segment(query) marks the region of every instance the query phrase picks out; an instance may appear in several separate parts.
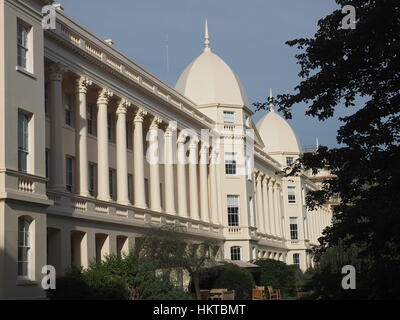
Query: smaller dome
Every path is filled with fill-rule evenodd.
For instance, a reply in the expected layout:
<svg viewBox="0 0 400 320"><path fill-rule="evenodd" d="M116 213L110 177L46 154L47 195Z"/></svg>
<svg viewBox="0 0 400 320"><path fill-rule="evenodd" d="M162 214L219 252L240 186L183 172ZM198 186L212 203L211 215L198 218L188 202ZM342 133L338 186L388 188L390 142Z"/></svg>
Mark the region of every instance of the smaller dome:
<svg viewBox="0 0 400 320"><path fill-rule="evenodd" d="M256 126L263 141L265 145L265 152L276 152L301 153L300 145L297 137L295 133L287 121L284 119L272 109L268 113L261 118L257 123Z"/></svg>

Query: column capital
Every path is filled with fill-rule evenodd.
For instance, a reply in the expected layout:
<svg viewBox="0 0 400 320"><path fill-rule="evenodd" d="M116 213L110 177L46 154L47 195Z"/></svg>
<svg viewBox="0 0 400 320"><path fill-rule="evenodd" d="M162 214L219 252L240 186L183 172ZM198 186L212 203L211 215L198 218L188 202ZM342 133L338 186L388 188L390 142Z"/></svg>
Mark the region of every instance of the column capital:
<svg viewBox="0 0 400 320"><path fill-rule="evenodd" d="M263 173L260 171L258 171L257 176L257 180L258 182L262 182L264 177L264 173Z"/></svg>
<svg viewBox="0 0 400 320"><path fill-rule="evenodd" d="M150 130L154 129L158 129L160 124L162 123L162 119L160 117L156 116L154 116L151 122L150 126Z"/></svg>
<svg viewBox="0 0 400 320"><path fill-rule="evenodd" d="M209 150L210 146L208 143L203 143L205 142L201 143L200 152L202 154L209 154Z"/></svg>
<svg viewBox="0 0 400 320"><path fill-rule="evenodd" d="M48 69L49 71L49 79L52 81L60 81L62 80L62 76L67 70L66 66L58 62L56 63L52 63Z"/></svg>
<svg viewBox="0 0 400 320"><path fill-rule="evenodd" d="M136 113L134 118L134 122L143 122L145 116L147 115L147 111L142 108L139 108Z"/></svg>
<svg viewBox="0 0 400 320"><path fill-rule="evenodd" d="M83 93L85 93L86 95L89 86L90 86L94 83L90 79L84 76L82 76L76 79L76 92Z"/></svg>
<svg viewBox="0 0 400 320"><path fill-rule="evenodd" d="M177 142L179 144L181 144L186 142L187 134L183 132L181 132L178 137Z"/></svg>
<svg viewBox="0 0 400 320"><path fill-rule="evenodd" d="M268 186L269 185L271 187L273 187L275 184L276 180L275 179L271 177L269 180Z"/></svg>
<svg viewBox="0 0 400 320"><path fill-rule="evenodd" d="M170 121L165 131L165 136L167 137L171 137L174 133L175 132L177 131L177 126L176 122L172 121Z"/></svg>
<svg viewBox="0 0 400 320"><path fill-rule="evenodd" d="M122 98L119 103L118 106L117 111L116 109L116 114L125 114L127 113L127 109L131 104L131 102L129 100Z"/></svg>
<svg viewBox="0 0 400 320"><path fill-rule="evenodd" d="M99 93L99 94L98 98L97 103L107 104L113 95L113 92L110 90L106 88L103 88Z"/></svg>
<svg viewBox="0 0 400 320"><path fill-rule="evenodd" d="M197 149L199 140L197 137L193 137L193 135L189 141L189 144L188 149Z"/></svg>
<svg viewBox="0 0 400 320"><path fill-rule="evenodd" d="M266 184L266 186L271 178L265 174L263 178L263 184Z"/></svg>

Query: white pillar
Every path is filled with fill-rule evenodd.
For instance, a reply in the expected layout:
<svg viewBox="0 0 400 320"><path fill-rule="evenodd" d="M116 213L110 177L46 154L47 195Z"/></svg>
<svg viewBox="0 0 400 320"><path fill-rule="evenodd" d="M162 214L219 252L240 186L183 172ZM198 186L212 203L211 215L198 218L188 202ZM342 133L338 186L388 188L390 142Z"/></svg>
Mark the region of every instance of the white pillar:
<svg viewBox="0 0 400 320"><path fill-rule="evenodd" d="M166 130L164 137L165 137L164 144L165 142L165 161L164 165L165 185L165 211L170 214L176 214L175 199L175 190L174 167L174 135L176 131L176 125L170 123Z"/></svg>
<svg viewBox="0 0 400 320"><path fill-rule="evenodd" d="M188 217L187 206L187 197L186 174L186 165L185 148L185 144L186 136L179 136L177 143L178 144L177 151L178 155L177 162L177 180L178 202L178 210L179 216L184 217Z"/></svg>
<svg viewBox="0 0 400 320"><path fill-rule="evenodd" d="M200 204L201 212L201 220L205 222L209 222L209 208L208 185L208 169L207 171L208 164L209 146L203 143L200 150L200 198L201 206Z"/></svg>
<svg viewBox="0 0 400 320"><path fill-rule="evenodd" d="M275 213L275 226L276 234L277 236L281 236L280 227L281 220L280 215L279 196L279 184L275 182L275 186L274 191L276 212Z"/></svg>
<svg viewBox="0 0 400 320"><path fill-rule="evenodd" d="M53 63L49 69L50 91L50 116L51 120L50 127L50 176L49 187L54 190L61 191L65 191L66 187L65 161L64 146L64 134L63 130L64 124L64 114L65 114L62 101L62 82L63 74L66 70L64 66L59 63Z"/></svg>
<svg viewBox="0 0 400 320"><path fill-rule="evenodd" d="M117 172L117 202L125 205L129 205L128 182L127 157L126 125L126 120L127 108L131 105L129 101L122 99L118 107L116 112L117 116L117 124L116 129L117 133L116 142Z"/></svg>
<svg viewBox="0 0 400 320"><path fill-rule="evenodd" d="M158 133L158 128L162 120L158 117L154 117L151 123L149 130L149 152L148 157L150 172L150 206L151 210L160 212L162 210L161 203L160 187L159 164L159 156Z"/></svg>
<svg viewBox="0 0 400 320"><path fill-rule="evenodd" d="M190 216L192 219L199 220L199 202L198 189L199 191L198 184L197 172L198 162L198 138L192 138L193 141L189 144L189 177L190 199Z"/></svg>
<svg viewBox="0 0 400 320"><path fill-rule="evenodd" d="M97 198L104 201L108 201L112 199L110 198L109 181L109 163L108 132L107 113L107 109L108 103L113 94L110 90L106 89L102 89L99 95L97 102L98 109L97 120L97 144L98 148L97 152L98 158L98 194Z"/></svg>
<svg viewBox="0 0 400 320"><path fill-rule="evenodd" d="M257 207L258 227L259 232L264 233L265 233L264 225L264 212L262 194L262 182L263 176L260 172L257 174L256 189Z"/></svg>
<svg viewBox="0 0 400 320"><path fill-rule="evenodd" d="M88 182L88 162L87 139L87 108L86 97L89 85L92 85L92 81L85 77L79 77L76 82L76 90L75 131L76 129L75 138L75 148L77 167L76 173L77 189L77 193L84 197L90 196Z"/></svg>
<svg viewBox="0 0 400 320"><path fill-rule="evenodd" d="M271 231L271 213L268 209L268 205L269 201L271 201L268 197L268 177L265 175L262 181L262 193L263 199L264 219L264 229L267 234L272 234Z"/></svg>
<svg viewBox="0 0 400 320"><path fill-rule="evenodd" d="M144 181L144 166L143 139L143 121L147 113L143 108L139 108L134 118L134 182L135 202L135 206L139 208L146 208L145 190Z"/></svg>
<svg viewBox="0 0 400 320"><path fill-rule="evenodd" d="M270 217L271 227L271 233L272 235L276 235L275 226L275 213L276 211L274 203L275 203L274 198L274 194L273 190L275 181L274 179L270 178L268 186L268 197L270 200L268 204L269 206Z"/></svg>
<svg viewBox="0 0 400 320"><path fill-rule="evenodd" d="M213 149L211 153L210 160L210 188L211 210L211 219L212 223L217 224L221 223L220 222L218 210L218 204L217 183L217 175L216 173L218 168L217 167L218 155L217 151Z"/></svg>

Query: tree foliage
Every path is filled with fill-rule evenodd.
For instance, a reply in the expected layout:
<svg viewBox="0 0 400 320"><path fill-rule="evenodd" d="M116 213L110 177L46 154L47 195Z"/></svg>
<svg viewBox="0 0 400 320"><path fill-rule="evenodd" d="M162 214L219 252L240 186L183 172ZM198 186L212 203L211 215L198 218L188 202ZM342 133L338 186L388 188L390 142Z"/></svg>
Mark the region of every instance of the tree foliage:
<svg viewBox="0 0 400 320"><path fill-rule="evenodd" d="M328 249L339 245L349 248L354 244L361 249L357 256L370 264L363 275L370 280L370 289L363 298L399 298L400 290L400 198L397 194L400 187L400 73L400 4L398 0L336 0L339 8L318 22L318 30L313 38L288 41L287 45L296 47L299 51L296 57L301 70L299 74L302 79L295 89L295 93L279 95L277 101L280 110L290 119L292 107L299 104L307 104L306 114L322 121L332 117L338 108L350 108L350 115L340 118L342 124L337 133L337 140L340 146L335 148L320 147L316 152L304 154L300 160L291 170L290 175L302 169L312 169L314 173L323 168L331 170L335 177L325 181L323 190L307 194L307 206L312 208L325 202L334 195L338 195L341 201L334 211L334 224L324 231L318 257ZM341 23L344 16L340 9L345 5L353 5L356 10L356 29L342 30ZM265 109L266 103L257 103L256 107ZM360 292L353 292L356 297Z"/></svg>

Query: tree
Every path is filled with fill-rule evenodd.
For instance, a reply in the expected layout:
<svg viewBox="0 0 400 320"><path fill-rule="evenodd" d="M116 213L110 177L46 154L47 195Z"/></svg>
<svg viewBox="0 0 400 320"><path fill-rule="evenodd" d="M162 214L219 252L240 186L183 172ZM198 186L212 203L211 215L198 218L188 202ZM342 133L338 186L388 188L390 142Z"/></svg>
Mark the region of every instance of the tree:
<svg viewBox="0 0 400 320"><path fill-rule="evenodd" d="M206 262L210 262L214 261L220 248L218 243L210 240L206 241L192 241L188 240L182 227L174 225L166 225L157 229L155 228L151 229L139 244L138 251L139 255L154 262L158 269L182 268L188 272L194 285L197 299L201 298L200 293L199 276L200 268L204 266Z"/></svg>
<svg viewBox="0 0 400 320"><path fill-rule="evenodd" d="M336 110L341 107L349 108L354 111L349 115L341 118L342 124L337 133L337 140L340 146L335 148L320 147L316 152L304 154L288 174L294 174L303 169L312 169L314 173L323 168L329 168L335 177L325 181L322 191L308 193L307 206L312 209L336 194L341 198L340 204L334 209L334 223L324 231L320 247L317 253L317 260L329 248L337 246L341 242L346 249L355 244L361 248L358 257L369 263L365 276L369 281L370 289L364 298L398 298L400 294L400 235L400 198L397 193L400 188L400 54L400 9L398 0L336 0L339 8L318 22L318 30L313 38L288 41L287 45L297 47L300 52L296 56L301 69L299 76L303 79L295 88L295 93L278 95L277 100L278 108L287 118L291 118L291 109L300 103L307 104L306 114L323 121L333 116ZM340 8L351 4L356 10L356 28L343 30L340 24L344 16ZM258 109L266 108L266 103L255 103Z"/></svg>

